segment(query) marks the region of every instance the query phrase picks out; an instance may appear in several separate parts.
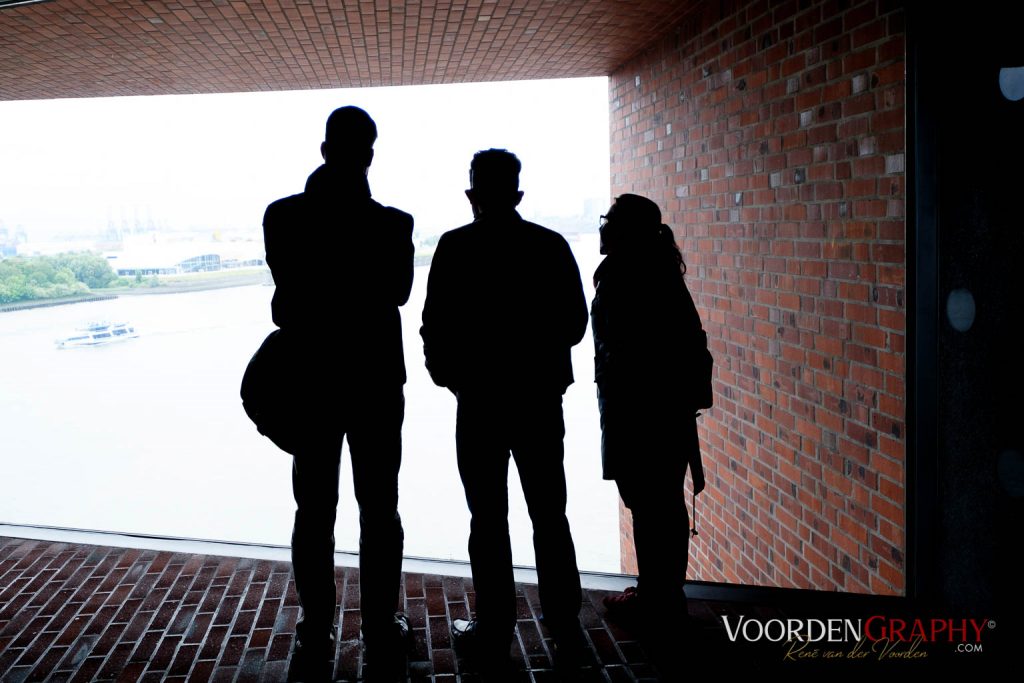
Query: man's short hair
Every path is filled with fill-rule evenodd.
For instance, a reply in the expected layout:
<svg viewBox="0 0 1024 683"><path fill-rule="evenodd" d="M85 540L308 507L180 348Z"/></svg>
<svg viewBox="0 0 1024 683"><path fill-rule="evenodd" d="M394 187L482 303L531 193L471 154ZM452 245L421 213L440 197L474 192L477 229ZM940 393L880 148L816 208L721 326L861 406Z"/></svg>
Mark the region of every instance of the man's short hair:
<svg viewBox="0 0 1024 683"><path fill-rule="evenodd" d="M377 129L374 121L363 109L353 106L346 106L334 110L327 119L326 127L325 140L329 148L341 150L368 150L372 147L377 137Z"/></svg>
<svg viewBox="0 0 1024 683"><path fill-rule="evenodd" d="M470 168L470 180L471 186L474 190L491 196L498 195L514 195L519 189L519 174L521 170L521 162L514 154L504 149L491 149L477 152L473 157Z"/></svg>

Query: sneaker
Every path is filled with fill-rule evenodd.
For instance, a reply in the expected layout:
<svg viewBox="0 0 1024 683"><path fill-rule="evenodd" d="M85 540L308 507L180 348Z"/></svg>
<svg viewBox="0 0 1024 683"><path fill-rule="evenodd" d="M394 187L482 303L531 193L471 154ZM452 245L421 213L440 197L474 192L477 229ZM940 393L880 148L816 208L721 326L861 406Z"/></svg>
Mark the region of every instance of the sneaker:
<svg viewBox="0 0 1024 683"><path fill-rule="evenodd" d="M465 658L480 672L492 677L502 674L508 669L510 640L503 643L481 637L478 620L453 619L451 629L453 647L458 655ZM488 678L484 680L497 680L497 678Z"/></svg>
<svg viewBox="0 0 1024 683"><path fill-rule="evenodd" d="M461 650L470 650L475 648L479 638L477 629L479 623L475 620L453 619L451 629L451 635L454 648Z"/></svg>
<svg viewBox="0 0 1024 683"><path fill-rule="evenodd" d="M401 647L407 652L412 648L412 634L409 620L407 615L398 611L395 615L395 627L397 640Z"/></svg>
<svg viewBox="0 0 1024 683"><path fill-rule="evenodd" d="M294 647L288 677L289 681L309 683L318 683L331 680L335 650L334 634L332 633L322 638L297 638Z"/></svg>
<svg viewBox="0 0 1024 683"><path fill-rule="evenodd" d="M407 662L412 640L408 617L402 613L396 613L391 632L384 638L368 643L364 636L363 645L363 680L369 683L390 683L406 680Z"/></svg>
<svg viewBox="0 0 1024 683"><path fill-rule="evenodd" d="M602 601L609 617L616 619L634 619L639 616L640 606L640 601L638 592L635 587L629 587L619 594L605 596Z"/></svg>

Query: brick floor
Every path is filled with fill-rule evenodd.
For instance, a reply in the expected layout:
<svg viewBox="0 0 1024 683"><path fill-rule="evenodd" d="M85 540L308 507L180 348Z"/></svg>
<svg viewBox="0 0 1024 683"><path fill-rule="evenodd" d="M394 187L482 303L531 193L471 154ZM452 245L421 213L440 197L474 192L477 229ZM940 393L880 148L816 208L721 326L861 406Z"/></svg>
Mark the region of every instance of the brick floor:
<svg viewBox="0 0 1024 683"><path fill-rule="evenodd" d="M0 537L0 676L4 682L113 680L120 681L286 681L299 609L289 562L272 561L50 542ZM471 579L406 573L402 599L413 629L414 645L409 668L411 681L451 682L476 680L453 650L449 632L451 619L468 616L475 605ZM620 682L654 680L654 670L634 637L601 618L600 592L588 591L581 617L600 666L579 675L586 681ZM557 681L552 664L552 643L538 620L539 600L536 585L520 584L518 634L513 649L514 681ZM359 570L338 567L339 608L335 679L353 681L360 677L362 652L359 640Z"/></svg>
<svg viewBox="0 0 1024 683"><path fill-rule="evenodd" d="M0 536L0 681L287 681L299 608L289 562L28 540ZM788 643L729 641L721 617L736 625L741 614L751 621L793 617L862 618L875 614L904 617L952 616L946 612L928 613L905 601L817 592L784 591L752 597L735 597L729 602L689 599L692 627L683 640L650 648L616 623L605 621L600 599L607 593L587 590L581 615L595 665L570 677L578 683L636 683L660 680L674 682L701 676L778 673L803 678L848 673L852 666L863 676L900 675L966 667L976 674L1016 655L1019 640L1011 618L984 635L984 653L957 654L947 642L922 646L928 657L913 661L879 656L877 647L862 659L785 659ZM405 573L401 598L415 635L408 673L410 683L483 683L454 652L449 633L451 619L469 616L475 603L471 580L458 577ZM539 619L539 599L536 585L519 584L517 637L512 651L513 683L550 683L560 680L552 665L552 644ZM334 665L334 680L359 681L362 651L359 639L359 571L338 567L338 634ZM838 647L849 652L853 643Z"/></svg>

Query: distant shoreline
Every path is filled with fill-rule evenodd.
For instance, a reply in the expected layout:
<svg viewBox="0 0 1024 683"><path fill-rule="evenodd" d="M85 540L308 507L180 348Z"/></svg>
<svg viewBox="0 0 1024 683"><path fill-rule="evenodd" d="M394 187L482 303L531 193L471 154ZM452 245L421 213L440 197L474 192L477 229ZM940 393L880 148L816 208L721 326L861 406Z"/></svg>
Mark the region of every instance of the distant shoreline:
<svg viewBox="0 0 1024 683"><path fill-rule="evenodd" d="M192 281L176 276L167 276L175 279L162 280L155 286L121 287L106 289L84 295L51 299L35 299L0 305L0 313L99 301L114 299L123 296L157 295L183 293L271 283L269 272L260 270L255 272L231 273L227 276L217 272L216 277L206 276L196 276Z"/></svg>
<svg viewBox="0 0 1024 683"><path fill-rule="evenodd" d="M113 288L106 290L117 296L132 296L156 294L168 294L201 291L242 286L269 284L273 283L268 270L260 270L241 273L230 273L225 275L223 271L206 275L192 276L168 276L158 279L159 284L155 286L148 286Z"/></svg>
<svg viewBox="0 0 1024 683"><path fill-rule="evenodd" d="M102 295L89 294L73 297L66 297L51 299L38 299L16 302L0 305L0 312L9 312L32 309L106 300L115 299L117 295L106 294Z"/></svg>

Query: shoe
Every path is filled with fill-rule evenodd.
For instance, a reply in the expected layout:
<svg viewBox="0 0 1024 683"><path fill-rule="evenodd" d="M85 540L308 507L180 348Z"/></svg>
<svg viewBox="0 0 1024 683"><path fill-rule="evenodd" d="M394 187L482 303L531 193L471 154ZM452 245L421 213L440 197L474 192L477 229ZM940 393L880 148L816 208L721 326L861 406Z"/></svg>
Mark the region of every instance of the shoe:
<svg viewBox="0 0 1024 683"><path fill-rule="evenodd" d="M503 642L481 636L479 622L475 620L456 619L452 621L451 632L453 647L458 655L467 659L479 672L489 677L483 680L497 680L497 676L508 672L510 640Z"/></svg>
<svg viewBox="0 0 1024 683"><path fill-rule="evenodd" d="M475 620L453 619L451 629L451 635L454 648L458 650L470 650L475 648L479 638L477 630L479 623Z"/></svg>
<svg viewBox="0 0 1024 683"><path fill-rule="evenodd" d="M297 638L294 647L287 680L299 683L320 683L324 681L330 681L333 670L333 661L335 653L335 645L334 634L330 633L327 637L313 639L309 638Z"/></svg>
<svg viewBox="0 0 1024 683"><path fill-rule="evenodd" d="M552 633L554 641L554 666L556 670L565 673L573 672L588 668L594 664L590 646L582 627L577 623L566 628L557 630Z"/></svg>
<svg viewBox="0 0 1024 683"><path fill-rule="evenodd" d="M385 637L368 643L364 634L363 643L363 680L367 683L390 683L406 680L408 654L412 643L411 630L408 618L405 613L395 613L393 625Z"/></svg>
<svg viewBox="0 0 1024 683"><path fill-rule="evenodd" d="M403 612L396 612L392 623L385 628L381 642L388 651L407 653L411 647L412 636L408 618ZM365 634L364 636L364 646L365 644Z"/></svg>
<svg viewBox="0 0 1024 683"><path fill-rule="evenodd" d="M619 620L630 620L635 619L639 616L640 608L640 600L638 590L634 587L628 587L621 593L614 595L605 596L602 601L609 617Z"/></svg>

